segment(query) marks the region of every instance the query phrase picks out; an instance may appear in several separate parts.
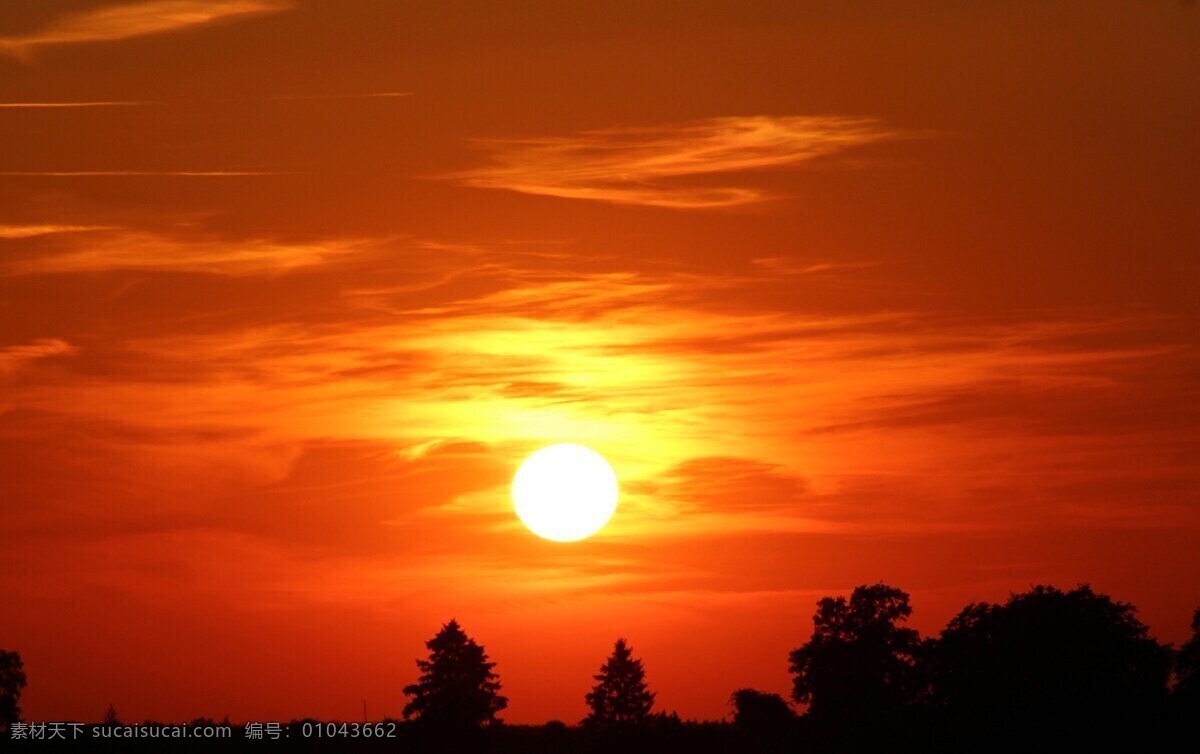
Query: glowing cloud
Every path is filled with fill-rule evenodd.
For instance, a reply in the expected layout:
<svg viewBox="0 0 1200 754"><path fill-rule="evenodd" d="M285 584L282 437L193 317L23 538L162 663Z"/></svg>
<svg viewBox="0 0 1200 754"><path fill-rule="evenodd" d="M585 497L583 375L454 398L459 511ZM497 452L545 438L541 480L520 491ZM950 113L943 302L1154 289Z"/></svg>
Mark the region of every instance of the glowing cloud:
<svg viewBox="0 0 1200 754"><path fill-rule="evenodd" d="M449 176L469 186L569 198L675 208L701 208L740 205L772 198L763 190L745 186L700 187L677 184L679 178L793 166L849 148L897 136L870 119L827 116L756 116L715 118L697 122L650 128L619 128L589 131L569 137L484 142L493 148L493 165Z"/></svg>
<svg viewBox="0 0 1200 754"><path fill-rule="evenodd" d="M50 339L38 339L29 344L0 347L0 375L11 374L32 361L43 358L74 353L76 348L62 339L52 338Z"/></svg>
<svg viewBox="0 0 1200 754"><path fill-rule="evenodd" d="M290 8L292 4L286 0L149 0L105 7L61 15L39 30L20 36L0 38L0 51L20 59L28 59L37 47L47 45L113 41L174 31L212 23L219 20L278 12Z"/></svg>
<svg viewBox="0 0 1200 754"><path fill-rule="evenodd" d="M0 171L0 176L15 177L249 177L284 175L288 173L257 171L149 171L127 170L107 170L103 171Z"/></svg>
<svg viewBox="0 0 1200 754"><path fill-rule="evenodd" d="M413 92L400 92L375 92L340 94L285 95L276 96L271 99L284 101L291 100L332 100L355 99L378 99L401 98L412 96Z"/></svg>
<svg viewBox="0 0 1200 754"><path fill-rule="evenodd" d="M113 270L156 270L184 272L200 272L226 275L267 274L322 264L360 247L362 242L338 241L309 244L288 244L265 240L229 241L206 240L185 242L165 236L141 232L117 232L90 239L87 244L72 244L61 250L9 261L0 265L0 274L80 273ZM104 228L64 226L9 226L7 236L4 228L0 228L0 238L17 238L70 231L99 230Z"/></svg>
<svg viewBox="0 0 1200 754"><path fill-rule="evenodd" d="M13 109L42 109L65 108L87 108L110 107L128 107L144 105L146 103L133 101L81 101L77 102L0 102L0 108Z"/></svg>
<svg viewBox="0 0 1200 754"><path fill-rule="evenodd" d="M54 234L109 230L113 230L113 226L69 225L0 225L0 239L21 239Z"/></svg>

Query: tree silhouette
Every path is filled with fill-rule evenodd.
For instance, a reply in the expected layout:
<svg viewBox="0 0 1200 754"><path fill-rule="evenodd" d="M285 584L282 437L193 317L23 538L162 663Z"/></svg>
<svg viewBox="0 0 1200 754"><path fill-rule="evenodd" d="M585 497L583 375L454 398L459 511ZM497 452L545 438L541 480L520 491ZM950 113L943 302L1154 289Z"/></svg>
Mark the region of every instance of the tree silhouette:
<svg viewBox="0 0 1200 754"><path fill-rule="evenodd" d="M908 594L896 588L881 584L856 587L849 599L826 597L819 601L811 639L790 654L794 701L809 704L809 715L815 718L864 720L885 718L913 699L917 691L917 674L914 666L920 640L916 630L898 626L912 614Z"/></svg>
<svg viewBox="0 0 1200 754"><path fill-rule="evenodd" d="M587 703L591 710L584 722L589 725L604 727L637 725L646 723L650 718L655 695L647 690L643 665L641 660L633 658L631 649L623 638L616 640L613 652L602 666L598 675L593 678L598 682L586 696Z"/></svg>
<svg viewBox="0 0 1200 754"><path fill-rule="evenodd" d="M403 711L406 719L414 717L425 723L447 728L469 729L497 722L496 714L507 707L507 699L499 694L501 685L483 648L463 632L456 620L451 619L426 645L430 652L429 660L418 660L417 664L422 673L417 683L405 687L404 693L412 698Z"/></svg>
<svg viewBox="0 0 1200 754"><path fill-rule="evenodd" d="M1074 731L1111 729L1117 720L1131 720L1164 706L1172 652L1148 636L1148 629L1137 618L1133 606L1116 602L1084 585L1068 592L1044 586L1034 587L1030 592L1012 595L1004 605L969 604L929 646L928 665L932 702L946 710L961 728L976 731L1001 729L1014 733L1020 728L1055 728Z"/></svg>
<svg viewBox="0 0 1200 754"><path fill-rule="evenodd" d="M20 720L21 711L19 704L21 694L26 685L26 677L24 672L22 660L18 652L0 649L0 729L7 730L8 726Z"/></svg>
<svg viewBox="0 0 1200 754"><path fill-rule="evenodd" d="M106 727L121 727L122 723L119 719L117 711L114 705L110 703L105 713L103 720L103 725Z"/></svg>
<svg viewBox="0 0 1200 754"><path fill-rule="evenodd" d="M756 732L777 732L785 728L795 716L793 711L784 698L777 694L764 692L749 688L743 688L736 691L731 695L730 702L734 712L733 723L738 728Z"/></svg>
<svg viewBox="0 0 1200 754"><path fill-rule="evenodd" d="M1175 668L1176 682L1173 692L1175 698L1184 711L1194 714L1200 713L1200 607L1194 611L1191 627L1193 632L1192 637L1180 647L1177 655Z"/></svg>

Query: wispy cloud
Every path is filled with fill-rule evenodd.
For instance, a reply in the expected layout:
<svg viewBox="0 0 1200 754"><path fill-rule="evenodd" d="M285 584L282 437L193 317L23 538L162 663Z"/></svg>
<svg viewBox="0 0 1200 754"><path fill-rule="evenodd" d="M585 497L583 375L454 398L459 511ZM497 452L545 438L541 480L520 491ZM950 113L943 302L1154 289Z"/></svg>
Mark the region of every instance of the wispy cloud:
<svg viewBox="0 0 1200 754"><path fill-rule="evenodd" d="M39 46L113 41L174 31L209 24L220 20L279 12L293 7L290 0L145 0L64 14L54 19L42 28L24 35L0 38L0 52L21 59L28 59Z"/></svg>
<svg viewBox="0 0 1200 754"><path fill-rule="evenodd" d="M114 226L80 225L66 225L45 224L41 225L0 225L0 239L19 239L58 234L84 232L115 230Z"/></svg>
<svg viewBox="0 0 1200 754"><path fill-rule="evenodd" d="M1069 487L1123 453L1132 437L1144 448L1162 448L1154 473L1185 492L1194 488L1195 473L1177 462L1179 437L1191 431L1198 408L1190 381L1196 359L1173 341L1149 338L1142 322L1057 314L1017 321L985 321L910 312L824 313L787 309L852 264L780 259L756 263L744 273L698 276L671 270L559 271L451 247L327 241L180 239L122 231L50 243L33 257L9 258L1 270L9 275L123 270L215 273L200 301L154 295L150 276L131 276L116 292L108 280L102 300L140 313L121 341L71 361L71 370L25 385L10 399L31 410L128 415L162 429L211 423L271 428L285 446L329 438L388 443L414 462L464 437L490 448L463 473L478 478L495 458L505 469L541 443L584 439L613 462L623 483L622 513L603 538L627 543L631 537L724 536L732 532L907 532L1006 525L1006 513L1035 477L1041 520L1075 520L1062 502L1095 498ZM489 470L484 484L446 496L419 493L471 536L495 536L514 524ZM289 301L288 312L262 318L263 280L242 277L337 264L342 283L329 288L314 274L273 278L270 298ZM88 336L56 314L57 332L74 343ZM1134 496L1111 485L1110 508L1131 507ZM960 498L973 502L927 515L927 503ZM21 288L61 283L29 279L9 282ZM1166 398L1153 411L1143 404L1147 393ZM794 270L792 275L760 274L762 268ZM396 509L396 526L413 523ZM158 320L187 325L161 329Z"/></svg>
<svg viewBox="0 0 1200 754"><path fill-rule="evenodd" d="M41 109L66 108L125 107L140 106L148 103L136 101L81 101L77 102L0 102L0 108L13 109Z"/></svg>
<svg viewBox="0 0 1200 754"><path fill-rule="evenodd" d="M0 102L0 109L59 109L125 107L136 107L156 104L150 101L97 100L93 101L61 101L57 102L43 101L11 102ZM276 101L310 101L333 100L374 99L393 99L413 96L414 92L396 91L337 94L316 94L278 95L265 98Z"/></svg>
<svg viewBox="0 0 1200 754"><path fill-rule="evenodd" d="M54 338L48 339L39 339L27 344L0 347L0 375L10 374L29 363L38 359L54 356L74 353L77 349L65 340Z"/></svg>
<svg viewBox="0 0 1200 754"><path fill-rule="evenodd" d="M493 151L491 165L448 176L469 186L568 198L686 209L740 205L772 198L765 190L744 185L704 186L680 184L683 178L794 166L853 147L900 135L872 119L830 116L754 116L716 118L695 122L648 128L617 128L589 131L572 136L482 142Z"/></svg>
<svg viewBox="0 0 1200 754"><path fill-rule="evenodd" d="M288 172L260 171L152 171L130 170L103 170L99 171L0 171L0 176L13 177L246 177L288 175Z"/></svg>
<svg viewBox="0 0 1200 754"><path fill-rule="evenodd" d="M365 93L334 94L314 95L278 95L271 99L284 101L295 100L331 100L354 99L377 99L400 98L412 96L414 92L369 92Z"/></svg>
<svg viewBox="0 0 1200 754"><path fill-rule="evenodd" d="M167 236L141 232L117 232L104 234L84 244L72 244L63 249L0 262L0 274L82 273L112 270L156 270L186 272L202 272L226 275L267 274L318 265L342 257L368 243L361 241L337 241L306 244L292 244L268 240L180 240ZM13 238L72 231L105 229L83 226L10 226Z"/></svg>
<svg viewBox="0 0 1200 754"><path fill-rule="evenodd" d="M387 309L375 293L370 315L343 321L276 323L230 331L138 339L112 358L135 361L103 366L105 371L167 382L190 398L154 403L154 421L185 423L214 413L288 428L302 435L394 440L398 450L465 436L494 448L495 457L513 459L546 442L584 438L616 464L626 490L621 518L606 529L605 538L717 534L747 530L809 532L855 527L859 533L1002 525L1015 494L1007 480L1015 468L1040 477L1047 498L1083 473L1062 468L1103 462L1135 433L1148 445L1186 430L1196 402L1172 374L1189 361L1171 344L1137 345L1135 332L1102 348L1091 342L1095 330L1119 334L1122 323L1073 319L989 324L910 314L820 316L702 306L693 296L697 282L649 274L579 274L575 280L516 280L494 293L462 296L479 282L440 292L444 305ZM491 487L460 497L443 512L486 532L513 523L496 511L505 494ZM926 522L921 501L945 499L969 489L975 504ZM98 391L90 403L107 406L151 400L141 385L118 397L110 384L75 392ZM1138 395L1148 390L1177 395L1172 415L1153 416L1137 408ZM1191 475L1165 462L1161 474L1188 486ZM1159 385L1138 374L1149 363L1168 371ZM589 289L583 317L567 305ZM1098 415L1085 426L1074 418L1090 411ZM1047 503L1045 518L1067 513ZM930 397L963 396L945 406ZM204 369L197 371L196 353L205 354ZM946 469L945 453L962 462ZM360 293L346 303L362 305Z"/></svg>

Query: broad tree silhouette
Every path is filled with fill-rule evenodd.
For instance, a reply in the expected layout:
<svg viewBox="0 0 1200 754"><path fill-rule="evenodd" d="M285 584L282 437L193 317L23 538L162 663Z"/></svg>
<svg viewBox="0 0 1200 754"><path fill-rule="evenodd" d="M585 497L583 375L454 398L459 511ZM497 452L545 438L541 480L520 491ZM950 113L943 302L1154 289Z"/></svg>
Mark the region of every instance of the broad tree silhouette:
<svg viewBox="0 0 1200 754"><path fill-rule="evenodd" d="M1176 679L1173 694L1182 711L1190 715L1200 715L1200 607L1194 611L1191 627L1193 632L1192 637L1180 647L1176 659L1175 673Z"/></svg>
<svg viewBox="0 0 1200 754"><path fill-rule="evenodd" d="M498 722L496 714L507 707L507 699L499 694L501 686L484 649L463 632L456 620L451 619L426 645L430 652L429 660L418 660L417 664L422 673L417 683L405 687L404 693L412 698L403 710L406 719L414 717L424 723L446 728L468 729Z"/></svg>
<svg viewBox="0 0 1200 754"><path fill-rule="evenodd" d="M0 649L0 730L7 730L8 726L19 721L21 711L19 705L20 696L26 685L26 678L21 657L18 652Z"/></svg>
<svg viewBox="0 0 1200 754"><path fill-rule="evenodd" d="M1040 585L1025 593L1012 595L1004 605L970 604L950 622L939 638L929 643L927 668L931 685L931 702L945 710L960 729L978 732L1003 730L1011 734L1037 729L1077 733L1111 729L1120 721L1144 720L1148 711L1163 709L1171 663L1171 650L1152 639L1130 605L1114 601L1084 585L1067 592Z"/></svg>
<svg viewBox="0 0 1200 754"><path fill-rule="evenodd" d="M911 614L908 593L881 583L856 587L849 599L826 597L819 601L811 639L790 654L790 670L794 674L793 697L795 701L809 704L808 714L815 720L871 722L886 719L914 698L918 690L915 656L921 642L915 630L900 626Z"/></svg>
<svg viewBox="0 0 1200 754"><path fill-rule="evenodd" d="M733 722L736 727L747 731L773 733L784 730L794 718L795 714L785 699L777 694L764 692L749 688L737 689L731 696L730 704L733 708Z"/></svg>
<svg viewBox="0 0 1200 754"><path fill-rule="evenodd" d="M631 649L623 638L616 640L613 652L603 665L599 674L593 677L598 682L585 697L591 711L584 721L586 725L601 727L613 727L645 724L650 718L655 694L647 690L643 665L641 660L633 658Z"/></svg>

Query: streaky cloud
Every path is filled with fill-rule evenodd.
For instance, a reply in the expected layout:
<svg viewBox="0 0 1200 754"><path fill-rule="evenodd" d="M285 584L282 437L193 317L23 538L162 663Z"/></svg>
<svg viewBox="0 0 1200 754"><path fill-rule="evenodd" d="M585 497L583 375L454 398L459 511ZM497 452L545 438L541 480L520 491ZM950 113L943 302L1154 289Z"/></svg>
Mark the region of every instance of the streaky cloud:
<svg viewBox="0 0 1200 754"><path fill-rule="evenodd" d="M328 240L295 245L273 241L172 238L126 232L58 240L63 248L34 248L37 258L9 259L0 274L30 273L11 287L62 286L32 274L122 271L219 274L203 282L222 313L160 301L143 273L100 281L105 305L114 290L152 326L131 326L118 343L96 344L58 325L52 334L87 345L76 357L31 367L0 394L10 407L98 420L115 414L151 428L214 426L263 428L263 437L171 451L191 476L175 473L164 485L182 484L247 456L275 475L294 458L281 450L331 438L379 443L380 469L400 458L447 492L429 506L427 487L397 507L380 496L359 521L342 535L342 552L364 545L388 547L432 516L446 536L504 536L515 524L502 505L507 476L484 459L516 458L556 438L584 438L622 469L623 514L603 535L608 546L742 536L909 536L968 531L1008 532L1018 507L1040 526L1121 524L1146 507L1145 467L1119 464L1131 441L1144 448L1164 499L1194 496L1197 474L1182 450L1199 409L1192 384L1197 356L1179 336L1142 317L1062 310L1031 312L1010 320L902 310L847 313L793 310L789 304L857 263L763 257L742 273L701 276L673 270L554 270L521 256L505 260L481 247L413 242L410 249ZM271 295L289 299L289 313L264 321L258 306L264 275L301 269L315 273L272 279ZM363 273L335 288L299 295L334 264ZM1160 526L1193 522L1191 509L1163 505L1151 523ZM112 447L120 469L144 462L142 443ZM491 449L450 463L455 438L468 438ZM301 548L326 547L299 530L283 536ZM9 342L26 343L45 333L20 331ZM1150 394L1168 399L1152 410L1143 401ZM156 318L187 327L154 328ZM464 474L487 484L457 485ZM390 534L370 528L385 518Z"/></svg>
<svg viewBox="0 0 1200 754"><path fill-rule="evenodd" d="M355 240L343 240L314 243L287 243L261 239L230 241L206 239L180 239L154 233L126 231L109 233L89 238L87 244L77 243L32 257L13 259L0 264L0 275L83 273L122 270L192 272L235 276L280 273L330 262L364 246L367 242ZM61 232L51 229L48 233Z"/></svg>
<svg viewBox="0 0 1200 754"><path fill-rule="evenodd" d="M116 226L82 225L67 225L45 224L43 225L0 225L0 239L20 239L59 234L116 230Z"/></svg>
<svg viewBox="0 0 1200 754"><path fill-rule="evenodd" d="M209 24L221 20L280 12L294 6L290 0L145 0L62 14L40 29L23 35L0 38L0 52L27 62L37 49L43 46L114 41L175 31Z"/></svg>
<svg viewBox="0 0 1200 754"><path fill-rule="evenodd" d="M98 171L0 171L0 176L9 177L251 177L289 175L294 173L271 171L154 171L132 170L102 170Z"/></svg>
<svg viewBox="0 0 1200 754"><path fill-rule="evenodd" d="M157 101L125 100L95 100L93 101L40 101L0 102L0 109L72 109L138 107L161 104ZM414 92L396 91L386 91L382 92L367 92L340 94L312 94L280 95L265 97L268 101L306 101L372 99L399 99L413 96ZM246 101L241 99L232 101Z"/></svg>
<svg viewBox="0 0 1200 754"><path fill-rule="evenodd" d="M565 137L482 141L492 151L492 165L446 176L470 187L510 190L530 194L680 209L698 209L743 205L775 198L765 190L744 185L712 186L682 185L682 178L796 166L856 146L902 136L873 119L837 116L734 116L655 127L596 129Z"/></svg>
<svg viewBox="0 0 1200 754"><path fill-rule="evenodd" d="M141 101L80 101L78 102L0 102L0 108L7 109L48 109L81 108L122 107L133 107L149 104Z"/></svg>
<svg viewBox="0 0 1200 754"><path fill-rule="evenodd" d="M57 338L43 338L24 345L0 346L0 375L11 374L31 362L43 358L74 353L78 349L65 340ZM4 404L0 403L0 409Z"/></svg>
<svg viewBox="0 0 1200 754"><path fill-rule="evenodd" d="M287 101L326 100L361 99L377 99L400 98L413 96L414 92L367 92L365 93L331 94L291 95L279 95L270 98L274 100Z"/></svg>

